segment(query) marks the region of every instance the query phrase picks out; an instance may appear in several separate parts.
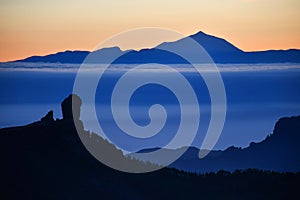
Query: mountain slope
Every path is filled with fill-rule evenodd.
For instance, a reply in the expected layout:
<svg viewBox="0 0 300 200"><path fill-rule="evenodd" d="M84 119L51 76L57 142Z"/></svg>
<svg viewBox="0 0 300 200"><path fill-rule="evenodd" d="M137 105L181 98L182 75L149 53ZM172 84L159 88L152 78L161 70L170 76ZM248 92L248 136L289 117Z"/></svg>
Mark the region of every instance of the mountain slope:
<svg viewBox="0 0 300 200"><path fill-rule="evenodd" d="M163 43L152 49L143 49L139 51L132 50L122 51L117 47L105 48L98 50L92 53L96 59L92 59L88 62L97 63L106 63L109 58L113 57L118 58L115 62L116 63L132 64L139 63L155 63L174 64L187 63L184 59L169 52L159 49L163 48L167 50L178 49L185 52L193 52L192 48L187 41L188 41L188 37L193 39L203 47L211 57L215 63L290 63L300 63L300 50L296 49L282 50L274 50L250 52L245 52L236 47L224 39L209 35L200 31L200 32L177 41ZM17 62L42 62L57 63L55 62L64 63L76 63L81 64L90 52L86 51L66 51L44 56L34 56L21 60L17 60ZM198 57L197 51L194 56L197 59ZM122 56L118 59L121 54Z"/></svg>
<svg viewBox="0 0 300 200"><path fill-rule="evenodd" d="M90 52L88 51L70 51L68 50L64 52L59 52L54 54L50 54L45 56L33 56L26 58L22 60L18 60L15 62L37 62L56 63L73 63L71 64L78 63L82 63L86 57Z"/></svg>
<svg viewBox="0 0 300 200"><path fill-rule="evenodd" d="M299 144L300 138L300 116L295 116L297 117L282 118L277 121L272 134L271 134L262 141L258 143L251 142L248 148L244 148L230 147L223 151L220 150L216 151L211 151L205 158L201 159L198 158L199 149L194 147L189 147L185 153L176 161L169 166L186 171L202 173L207 172L216 172L222 169L229 171L233 171L237 169L242 169L253 168L263 170L269 170L282 172L291 171L296 172L300 171L300 148ZM164 151L171 155L176 154L178 150L164 149ZM144 149L138 152L140 153L154 151L160 148L153 148L151 149Z"/></svg>
<svg viewBox="0 0 300 200"><path fill-rule="evenodd" d="M79 120L80 108L75 109L77 114L70 113L71 102L69 96L62 104L63 119L54 120L52 110L39 121L25 126L0 129L0 156L1 160L0 171L0 199L7 199L123 199L193 199L197 197L207 199L290 199L298 194L299 174L289 173L284 174L260 171L252 169L231 173L224 171L202 175L194 174L166 168L155 172L143 174L135 174L123 173L112 169L97 161L85 148L81 142L74 124L73 120ZM114 146L95 134L84 131L83 127L78 131L83 131L91 141L114 149L121 159L127 159ZM78 119L71 119L74 115ZM278 128L285 129L285 125Z"/></svg>
<svg viewBox="0 0 300 200"><path fill-rule="evenodd" d="M233 45L224 39L213 36L200 31L200 32L197 33L186 38L184 38L174 42L167 42L157 46L157 48L171 49L181 49L182 51L189 52L194 52L190 50L194 47L189 46L189 41L188 43L189 38L191 38L201 45L207 52L216 63L227 63L229 62L234 63L238 63L243 62L244 54L243 55L244 52ZM194 57L198 56L196 51Z"/></svg>
<svg viewBox="0 0 300 200"><path fill-rule="evenodd" d="M243 148L230 147L224 151L213 151L206 157L200 160L198 157L199 149L195 148L189 148L187 152L179 159L170 166L187 171L202 172L214 171L215 172L221 169L232 171L239 169L253 168L265 170L284 171L293 171L295 172L300 171L300 148L299 144L300 138L300 116L295 117L281 118L276 124L273 133L264 140L258 143L252 142L249 147L242 149Z"/></svg>

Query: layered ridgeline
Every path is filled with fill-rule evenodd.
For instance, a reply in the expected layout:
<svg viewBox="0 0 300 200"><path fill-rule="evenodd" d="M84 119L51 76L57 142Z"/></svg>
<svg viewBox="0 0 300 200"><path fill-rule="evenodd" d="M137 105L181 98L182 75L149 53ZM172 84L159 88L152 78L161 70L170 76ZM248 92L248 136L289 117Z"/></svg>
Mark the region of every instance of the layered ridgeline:
<svg viewBox="0 0 300 200"><path fill-rule="evenodd" d="M251 168L284 172L290 171L295 172L300 171L300 147L299 143L300 139L300 116L295 117L282 118L277 121L272 134L268 135L263 141L256 143L252 142L247 148L239 148L232 146L223 151L211 151L205 158L201 159L198 158L199 149L191 146L181 157L170 166L179 169L186 171L202 173L205 172L216 172L222 169L231 172L238 169L244 169ZM163 149L170 154L176 154L177 150ZM146 149L139 152L148 152L159 149L155 148L153 149Z"/></svg>
<svg viewBox="0 0 300 200"><path fill-rule="evenodd" d="M80 110L81 100L77 96L74 104L78 106L72 115L72 95L62 102L62 109L63 119L53 119L53 112L51 111L39 121L23 126L0 129L0 156L1 160L0 169L0 199L97 199L101 198L108 199L152 199L156 198L177 199L184 199L197 197L207 199L289 199L298 193L299 178L300 173L281 173L251 169L244 170L231 173L222 170L217 173L211 173L200 175L192 173L188 173L174 169L166 168L154 172L143 174L132 174L116 171L104 165L95 159L84 147L78 135L74 124L74 120L80 124ZM287 171L299 171L299 148L297 144L299 137L299 125L300 117L280 119L275 128L274 134L259 144L252 144L249 150L239 150L231 148L224 152L222 159L218 158L213 169L223 169L226 165L220 163L231 163L232 169L241 167L234 162L237 154L246 157L241 159L247 161L242 167L260 167L269 162L274 165L274 169L283 169ZM126 157L113 145L96 134L85 131L83 126L78 130L94 145L102 145L115 152L115 159L127 162L135 162L137 166L144 167L150 166L150 163L146 163ZM207 159L208 165L213 164L211 160L217 157L216 152L212 152ZM175 167L182 168L183 159L174 164ZM277 159L277 162L272 162L271 159ZM206 167L195 164L195 167L202 167ZM254 166L252 157L256 160ZM271 154L274 158L268 159ZM186 165L190 160L186 159ZM190 149L185 156L189 155Z"/></svg>
<svg viewBox="0 0 300 200"><path fill-rule="evenodd" d="M236 47L224 39L213 36L200 31L200 32L173 42L166 42L161 44L156 47L149 49L143 49L139 51L131 50L123 51L117 47L105 48L92 52L93 56L97 59L89 59L89 62L101 62L106 63L109 58L115 58L119 57L114 63L130 64L139 63L153 63L176 64L186 63L186 60L169 52L177 49L184 52L194 52L193 58L201 63L201 60L197 59L199 55L190 48L194 48L189 45L188 39L192 38L204 48L211 57L215 63L243 63L247 64L256 63L300 63L300 50L296 49L282 50L270 50L264 51L246 52ZM58 63L74 63L81 64L90 52L88 51L64 51L66 52L61 52L44 56L33 56L22 60L18 60L14 62L35 62Z"/></svg>

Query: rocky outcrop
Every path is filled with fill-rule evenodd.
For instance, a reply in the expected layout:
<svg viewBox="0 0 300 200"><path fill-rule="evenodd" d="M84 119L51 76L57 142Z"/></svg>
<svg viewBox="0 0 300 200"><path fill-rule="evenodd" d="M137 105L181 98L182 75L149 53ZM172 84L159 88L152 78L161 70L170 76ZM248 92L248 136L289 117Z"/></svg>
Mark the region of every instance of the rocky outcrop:
<svg viewBox="0 0 300 200"><path fill-rule="evenodd" d="M80 115L80 108L82 104L82 100L81 99L78 95L74 94L70 94L61 104L63 119L64 120L74 120L79 121Z"/></svg>
<svg viewBox="0 0 300 200"><path fill-rule="evenodd" d="M150 173L131 174L119 172L106 166L94 158L84 146L79 135L93 146L102 145L106 151L115 151L116 161L121 160L129 162L138 162L142 165L144 164L124 156L115 146L100 136L74 127L69 110L72 105L72 95L63 102L64 120L56 120L52 123L42 123L53 120L53 112L51 111L38 122L23 126L0 129L0 199L99 199L99 196L103 199L195 199L201 196L205 199L292 199L299 194L299 183L300 173L285 173L265 172L251 169L246 171L236 171L231 174L223 170L216 173L208 173L201 175L166 168ZM276 126L274 133L281 145L285 142L282 138L283 134L290 138L298 146L298 140L293 137L300 134L298 130L300 117L281 119ZM268 151L276 156L280 156L277 152L267 146ZM233 155L230 150L228 157L222 157L229 162L234 161L229 157ZM243 162L252 161L249 153L245 157ZM293 156L299 157L299 151L294 150ZM268 157L264 154L263 161L269 162ZM274 138L270 137L267 141L273 144ZM283 152L287 152L291 150L283 149L278 148ZM79 115L80 106L75 109ZM238 151L231 148L234 153ZM262 150L257 152L262 155ZM282 161L288 162L288 158ZM206 167L202 165L197 167Z"/></svg>
<svg viewBox="0 0 300 200"><path fill-rule="evenodd" d="M53 123L54 121L53 115L53 111L51 109L45 116L41 118L41 122L46 123Z"/></svg>

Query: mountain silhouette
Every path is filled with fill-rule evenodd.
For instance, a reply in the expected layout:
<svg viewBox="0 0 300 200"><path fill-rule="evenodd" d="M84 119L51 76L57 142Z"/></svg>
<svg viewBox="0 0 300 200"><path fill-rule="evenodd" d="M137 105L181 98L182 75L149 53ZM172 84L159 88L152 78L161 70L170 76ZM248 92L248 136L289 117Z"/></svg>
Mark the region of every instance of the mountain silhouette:
<svg viewBox="0 0 300 200"><path fill-rule="evenodd" d="M202 173L205 172L216 172L222 169L232 172L237 169L243 169L252 168L264 170L269 170L282 172L291 171L296 172L300 171L300 159L298 155L300 154L300 147L298 143L300 140L300 116L295 117L281 118L276 124L272 134L268 135L263 141L257 143L253 142L246 148L239 148L232 146L223 151L220 150L216 151L211 151L204 159L199 159L199 149L194 147L189 147L187 151L176 161L169 166L186 171ZM157 147L152 149L145 149L138 152L150 152L158 149ZM175 154L177 150L163 149L170 154Z"/></svg>
<svg viewBox="0 0 300 200"><path fill-rule="evenodd" d="M82 143L77 132L82 135L94 145L103 145L115 152L117 160L121 159L128 162L134 162L142 167L146 167L153 164L127 158L113 145L96 134L85 130L83 126L77 130L74 125L74 121L80 122L80 114L81 98L75 95L70 95L61 103L63 119L53 119L53 111L49 111L41 120L24 126L0 129L0 199L7 199L135 199L188 199L201 198L210 199L290 199L298 194L298 189L300 173L281 173L251 169L236 171L232 173L222 170L215 173L198 174L185 172L172 168L165 168L154 172L143 174L131 174L117 171L106 166L95 159L87 150ZM287 130L295 130L294 126L299 127L299 117L294 118L286 118L279 120L275 128L277 132L274 137ZM295 132L286 131L290 134L285 137L295 137ZM73 114L71 108L72 104L76 106ZM284 144L282 152L287 150ZM265 142L271 141L269 137ZM276 140L279 144L280 138Z"/></svg>
<svg viewBox="0 0 300 200"><path fill-rule="evenodd" d="M57 63L73 63L81 64L89 54L88 62L93 63L106 63L110 61L110 58L118 58L113 62L120 64L152 63L175 64L189 63L185 60L167 50L178 49L182 51L191 53L194 51L188 42L188 38L192 38L204 48L211 57L215 63L243 63L247 64L254 63L300 63L300 50L296 49L282 50L274 50L260 51L246 52L236 47L224 39L209 35L200 31L200 32L173 42L165 42L151 49L143 49L139 51L131 50L123 51L118 47L103 48L93 52L85 51L69 51L61 52L44 56L34 56L15 61L16 62L34 62ZM198 52L194 52L192 56L200 63L205 61L199 60Z"/></svg>
<svg viewBox="0 0 300 200"><path fill-rule="evenodd" d="M34 56L27 58L23 60L19 60L16 62L36 62L57 63L69 63L71 64L82 63L84 60L91 52L87 51L72 51L68 50L64 52L59 52L57 53L44 56ZM93 52L97 57L101 57L103 59L113 56L118 56L122 54L120 53L125 53L119 49L121 48L116 47L112 47L110 48L104 48L97 51ZM105 60L102 61L105 62Z"/></svg>
<svg viewBox="0 0 300 200"><path fill-rule="evenodd" d="M201 45L207 52L216 63L243 63L244 59L244 52L228 42L224 39L209 35L201 31L193 35L189 36L189 38L184 38L174 42L166 42L162 44L157 46L158 48L171 49L169 50L176 49L182 49L182 51L189 52L193 52L188 44L189 44L188 39L191 38ZM196 51L194 57L198 57L197 53Z"/></svg>

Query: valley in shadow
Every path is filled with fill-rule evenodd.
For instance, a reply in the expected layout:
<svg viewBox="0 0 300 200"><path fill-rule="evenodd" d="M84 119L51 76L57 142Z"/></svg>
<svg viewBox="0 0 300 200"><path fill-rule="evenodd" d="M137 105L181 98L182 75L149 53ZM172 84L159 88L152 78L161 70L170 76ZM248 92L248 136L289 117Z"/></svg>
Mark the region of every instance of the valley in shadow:
<svg viewBox="0 0 300 200"><path fill-rule="evenodd" d="M156 198L179 199L287 199L297 196L300 179L298 154L300 150L298 146L300 117L283 118L278 121L273 134L260 143L252 143L249 148L241 149L232 147L223 152L211 152L207 158L201 160L201 164L194 164L186 157L177 161L170 166L153 172L141 174L133 174L117 171L101 163L92 156L83 145L77 131L94 145L101 145L118 155L115 161L133 162L139 167L152 167L156 165L127 157L112 144L98 135L85 130L83 123L79 131L75 128L74 121L80 122L80 98L78 102L77 112L72 116L72 95L62 102L63 119L53 119L53 111L48 112L41 120L25 126L0 129L0 148L1 166L0 193L1 199L102 199L152 199ZM202 171L193 170L201 173L187 172L179 169L185 169L184 163L190 162L189 166L199 167L205 170L207 166L214 166L213 170ZM264 168L273 164L274 168ZM252 164L254 159L256 164Z"/></svg>

